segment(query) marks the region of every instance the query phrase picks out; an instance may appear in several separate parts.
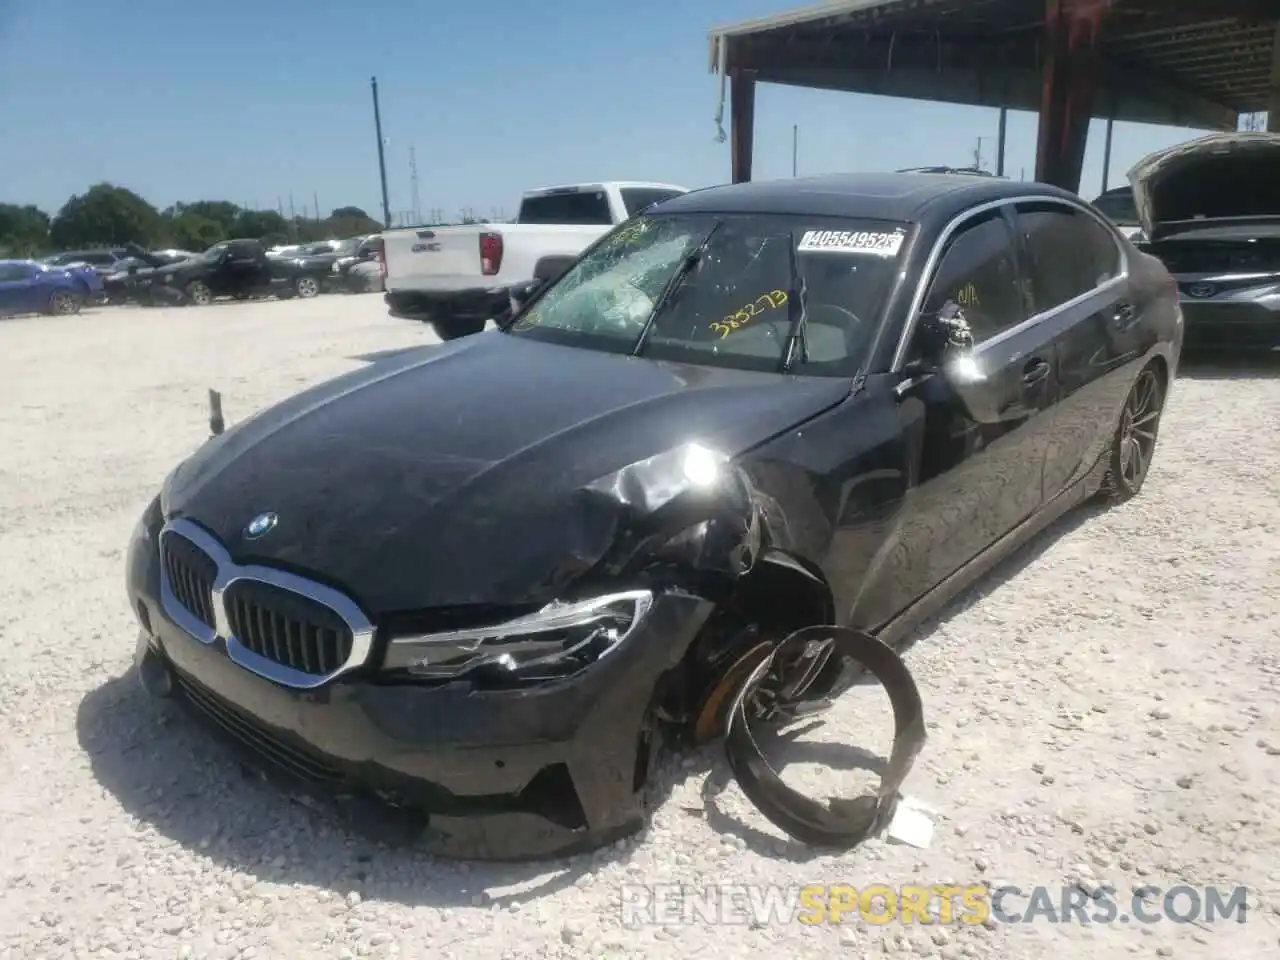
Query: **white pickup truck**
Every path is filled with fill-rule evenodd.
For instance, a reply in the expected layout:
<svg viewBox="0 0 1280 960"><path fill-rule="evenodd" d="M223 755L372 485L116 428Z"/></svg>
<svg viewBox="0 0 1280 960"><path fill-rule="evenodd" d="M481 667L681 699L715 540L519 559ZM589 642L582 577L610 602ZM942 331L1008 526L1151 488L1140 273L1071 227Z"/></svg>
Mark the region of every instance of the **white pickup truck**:
<svg viewBox="0 0 1280 960"><path fill-rule="evenodd" d="M443 227L405 228L384 232L385 301L392 316L430 322L438 335L446 340L482 331L488 319L501 317L509 308L511 290L536 278L553 280L566 270L586 248L614 227L646 208L687 192L685 188L668 184L637 182L606 182L544 188L525 193L514 223L482 223Z"/></svg>

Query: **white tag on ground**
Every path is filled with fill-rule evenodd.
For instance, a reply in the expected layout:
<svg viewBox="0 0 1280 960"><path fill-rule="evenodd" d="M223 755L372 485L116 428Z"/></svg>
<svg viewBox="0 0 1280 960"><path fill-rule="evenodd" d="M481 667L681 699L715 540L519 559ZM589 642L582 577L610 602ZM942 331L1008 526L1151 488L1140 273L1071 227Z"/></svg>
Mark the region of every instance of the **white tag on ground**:
<svg viewBox="0 0 1280 960"><path fill-rule="evenodd" d="M900 799L893 818L886 831L886 836L889 841L909 845L919 849L926 849L930 846L934 831L933 810L923 803L904 796Z"/></svg>

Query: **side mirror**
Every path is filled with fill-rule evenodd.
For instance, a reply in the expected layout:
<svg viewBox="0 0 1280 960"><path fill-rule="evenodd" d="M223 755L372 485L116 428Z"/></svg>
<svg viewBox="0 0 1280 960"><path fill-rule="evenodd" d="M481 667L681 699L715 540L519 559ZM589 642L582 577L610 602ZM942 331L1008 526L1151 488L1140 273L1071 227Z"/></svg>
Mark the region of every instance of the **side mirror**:
<svg viewBox="0 0 1280 960"><path fill-rule="evenodd" d="M546 281L541 278L534 278L533 280L517 285L510 290L511 311L513 315L523 308L526 303L545 285Z"/></svg>
<svg viewBox="0 0 1280 960"><path fill-rule="evenodd" d="M973 338L962 307L949 299L937 312L924 314L919 317L916 331L917 355L911 366L918 373L926 372L945 373L945 368L967 352L973 344Z"/></svg>

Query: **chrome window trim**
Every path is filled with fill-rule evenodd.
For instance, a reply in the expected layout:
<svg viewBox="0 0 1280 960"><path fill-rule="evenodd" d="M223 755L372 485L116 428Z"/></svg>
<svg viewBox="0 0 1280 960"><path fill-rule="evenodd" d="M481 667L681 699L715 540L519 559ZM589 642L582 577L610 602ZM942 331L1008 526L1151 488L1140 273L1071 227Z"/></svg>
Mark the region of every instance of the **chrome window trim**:
<svg viewBox="0 0 1280 960"><path fill-rule="evenodd" d="M216 572L211 592L215 626L212 630L188 611L173 594L163 560L160 566L161 605L166 615L183 631L202 644L211 645L221 638L225 643L228 657L239 666L275 683L296 689L313 689L365 664L373 647L374 625L353 601L340 592L306 578L264 566L236 564L220 542L191 521L179 518L166 523L160 533L158 543L163 554L165 536L175 535L184 538L206 553L214 563ZM264 583L299 595L325 606L339 616L352 631L352 646L348 657L338 669L324 675L313 675L281 665L252 651L233 634L224 594L234 584L242 581Z"/></svg>
<svg viewBox="0 0 1280 960"><path fill-rule="evenodd" d="M1025 320L977 344L969 350L971 356L979 356L989 348L997 345L1092 298L1128 282L1130 266L1128 254L1118 237L1115 228L1103 217L1085 205L1063 197L1030 194L1003 198L977 205L953 217L943 228L930 251L911 301L907 317L890 365L889 373L900 373L906 361L906 354L917 326L923 303L947 245L954 236L968 221L1005 207L1028 203L1043 203L1059 205L1074 212L1088 215L1106 230L1118 252L1120 269L1117 275L1094 288L1048 310L1032 315Z"/></svg>

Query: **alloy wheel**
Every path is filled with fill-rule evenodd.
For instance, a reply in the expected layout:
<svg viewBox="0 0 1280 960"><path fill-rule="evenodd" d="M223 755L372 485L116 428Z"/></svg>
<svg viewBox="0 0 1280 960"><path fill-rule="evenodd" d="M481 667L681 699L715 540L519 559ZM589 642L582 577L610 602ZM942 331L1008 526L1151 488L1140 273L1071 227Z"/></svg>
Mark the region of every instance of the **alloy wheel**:
<svg viewBox="0 0 1280 960"><path fill-rule="evenodd" d="M77 300L73 294L63 291L59 291L54 294L51 300L51 308L53 313L57 315L69 315L75 313L77 309Z"/></svg>
<svg viewBox="0 0 1280 960"><path fill-rule="evenodd" d="M213 298L210 290L207 285L197 282L192 284L188 289L188 293L193 303L200 306L205 306L210 304Z"/></svg>
<svg viewBox="0 0 1280 960"><path fill-rule="evenodd" d="M1156 443L1161 407L1160 385L1154 371L1147 369L1141 374L1131 391L1122 416L1120 460L1120 471L1122 479L1132 489L1140 486L1149 468Z"/></svg>
<svg viewBox="0 0 1280 960"><path fill-rule="evenodd" d="M314 278L304 277L297 281L296 288L299 295L304 298L312 298L319 294L319 286L317 282Z"/></svg>

